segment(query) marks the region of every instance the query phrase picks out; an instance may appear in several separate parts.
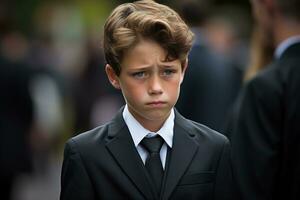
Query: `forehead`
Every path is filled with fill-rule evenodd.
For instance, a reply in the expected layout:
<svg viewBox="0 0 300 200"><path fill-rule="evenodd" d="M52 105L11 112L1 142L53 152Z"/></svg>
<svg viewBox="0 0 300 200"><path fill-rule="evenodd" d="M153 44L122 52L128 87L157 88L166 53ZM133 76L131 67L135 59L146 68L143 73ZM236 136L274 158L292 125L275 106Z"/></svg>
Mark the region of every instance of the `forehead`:
<svg viewBox="0 0 300 200"><path fill-rule="evenodd" d="M139 42L133 47L124 53L124 57L122 61L122 67L130 66L132 67L144 65L146 66L155 65L160 65L171 64L180 63L178 59L173 61L167 61L167 54L166 50L161 47L158 43L150 40L143 40Z"/></svg>
<svg viewBox="0 0 300 200"><path fill-rule="evenodd" d="M138 54L142 55L146 54L149 56L166 56L166 52L162 47L161 45L154 41L150 40L142 40L140 41L130 49L126 52L129 56L132 54Z"/></svg>

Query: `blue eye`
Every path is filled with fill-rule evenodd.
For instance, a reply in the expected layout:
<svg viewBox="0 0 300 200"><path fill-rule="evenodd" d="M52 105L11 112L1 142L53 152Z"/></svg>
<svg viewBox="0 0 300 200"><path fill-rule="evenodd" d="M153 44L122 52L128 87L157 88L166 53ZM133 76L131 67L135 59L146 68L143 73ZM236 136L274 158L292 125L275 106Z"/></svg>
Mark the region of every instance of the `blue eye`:
<svg viewBox="0 0 300 200"><path fill-rule="evenodd" d="M134 77L140 79L145 77L146 75L147 74L143 71L139 72L136 72L131 75Z"/></svg>
<svg viewBox="0 0 300 200"><path fill-rule="evenodd" d="M163 76L170 76L174 74L175 72L175 70L169 69L165 69L163 72Z"/></svg>

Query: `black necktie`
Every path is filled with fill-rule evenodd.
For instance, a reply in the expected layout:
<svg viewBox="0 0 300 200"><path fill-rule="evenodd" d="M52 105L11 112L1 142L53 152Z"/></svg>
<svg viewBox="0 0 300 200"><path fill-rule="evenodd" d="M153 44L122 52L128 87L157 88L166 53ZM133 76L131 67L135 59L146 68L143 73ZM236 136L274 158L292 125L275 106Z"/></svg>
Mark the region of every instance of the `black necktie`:
<svg viewBox="0 0 300 200"><path fill-rule="evenodd" d="M141 141L141 145L148 151L149 155L146 160L145 165L145 166L149 173L154 183L157 190L158 194L160 193L161 184L163 176L163 169L160 157L160 150L164 142L163 138L161 138L158 134L157 136L150 138L146 138L146 137Z"/></svg>

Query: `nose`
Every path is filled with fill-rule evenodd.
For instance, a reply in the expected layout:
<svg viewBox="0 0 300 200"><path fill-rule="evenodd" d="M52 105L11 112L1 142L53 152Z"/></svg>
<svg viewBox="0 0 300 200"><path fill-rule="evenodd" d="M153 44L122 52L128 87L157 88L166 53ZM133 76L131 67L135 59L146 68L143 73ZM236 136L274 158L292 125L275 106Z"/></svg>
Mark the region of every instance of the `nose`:
<svg viewBox="0 0 300 200"><path fill-rule="evenodd" d="M149 80L148 93L151 95L155 95L164 93L163 92L162 85L159 75L153 75Z"/></svg>

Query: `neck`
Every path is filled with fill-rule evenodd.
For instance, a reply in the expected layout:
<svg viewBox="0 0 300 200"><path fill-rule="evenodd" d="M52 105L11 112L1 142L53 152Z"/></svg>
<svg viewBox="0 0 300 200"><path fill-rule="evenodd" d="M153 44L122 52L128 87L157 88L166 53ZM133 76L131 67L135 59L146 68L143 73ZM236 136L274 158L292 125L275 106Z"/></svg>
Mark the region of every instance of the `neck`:
<svg viewBox="0 0 300 200"><path fill-rule="evenodd" d="M300 35L300 22L295 20L294 21L290 19L282 18L279 20L277 20L276 25L275 27L274 25L274 37L276 46L277 46L282 42L288 38L293 36Z"/></svg>
<svg viewBox="0 0 300 200"><path fill-rule="evenodd" d="M159 131L164 124L166 120L167 120L171 113L171 109L166 116L162 116L158 117L155 119L151 118L153 119L146 118L145 116L142 116L139 114L129 106L128 109L129 111L138 122L146 129L152 132L156 132Z"/></svg>
<svg viewBox="0 0 300 200"><path fill-rule="evenodd" d="M164 119L164 121L160 120L153 120L149 121L148 119L148 121L144 121L144 122L139 121L140 124L146 129L152 132L156 132L160 130L163 125L165 121Z"/></svg>

